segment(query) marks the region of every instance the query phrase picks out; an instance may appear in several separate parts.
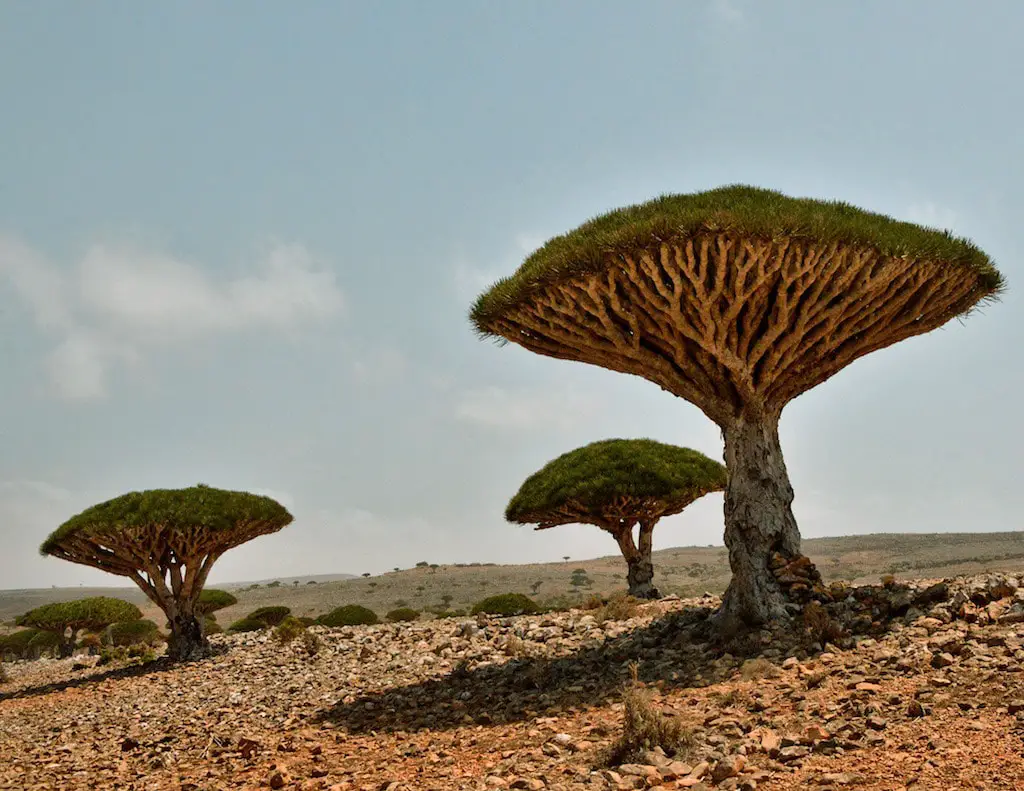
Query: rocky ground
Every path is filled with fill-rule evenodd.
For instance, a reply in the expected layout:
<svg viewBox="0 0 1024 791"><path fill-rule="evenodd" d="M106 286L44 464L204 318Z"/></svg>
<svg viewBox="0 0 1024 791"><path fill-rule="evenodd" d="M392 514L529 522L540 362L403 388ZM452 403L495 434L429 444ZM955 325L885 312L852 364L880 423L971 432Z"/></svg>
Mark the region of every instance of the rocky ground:
<svg viewBox="0 0 1024 791"><path fill-rule="evenodd" d="M159 660L137 668L94 667L95 657L6 665L11 679L0 688L0 789L311 789L387 791L422 789L625 789L637 788L802 789L1024 789L1024 578L1004 574L827 591L797 559L776 570L795 598L816 599L817 616L798 616L791 630L757 633L732 644L709 642L708 615L718 600L660 600L623 619L612 608L500 619L462 619L313 631L321 644L314 653L302 639L282 646L266 633L213 638L219 653L204 661L176 667ZM691 733L692 745L674 756L651 750L623 766L601 765L608 747L623 729L622 692L634 664L657 709Z"/></svg>

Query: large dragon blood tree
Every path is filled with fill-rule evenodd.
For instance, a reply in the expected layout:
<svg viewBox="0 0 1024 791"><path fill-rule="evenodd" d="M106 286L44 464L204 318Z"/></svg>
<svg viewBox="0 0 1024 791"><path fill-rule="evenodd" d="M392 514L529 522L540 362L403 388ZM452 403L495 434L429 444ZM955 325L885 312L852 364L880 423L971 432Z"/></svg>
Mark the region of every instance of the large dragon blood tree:
<svg viewBox="0 0 1024 791"><path fill-rule="evenodd" d="M1005 284L989 258L969 241L837 202L793 198L761 188L729 186L702 193L667 196L600 216L535 250L512 276L498 282L476 300L470 318L481 335L510 341L543 355L584 362L643 377L697 406L723 430L728 481L725 496L725 536L733 577L723 600L720 625L757 624L785 614L785 596L768 566L774 553L797 555L800 537L791 508L793 494L779 442L778 424L784 406L863 355L936 328L999 294Z"/></svg>
<svg viewBox="0 0 1024 791"><path fill-rule="evenodd" d="M727 470L721 464L696 451L645 439L610 439L592 443L559 456L528 478L508 504L505 515L507 520L522 524L537 524L536 531L571 523L593 524L610 533L616 540L626 562L629 593L638 598L658 598L659 594L653 584L652 541L654 526L663 517L679 513L695 500L708 493L724 490Z"/></svg>
<svg viewBox="0 0 1024 791"><path fill-rule="evenodd" d="M168 654L172 659L187 659L204 654L208 646L199 619L206 610L200 598L211 567L224 552L261 535L277 532L293 520L285 508L269 497L199 485L191 488L132 492L91 507L59 526L41 546L41 553L128 577L166 614L169 629Z"/></svg>

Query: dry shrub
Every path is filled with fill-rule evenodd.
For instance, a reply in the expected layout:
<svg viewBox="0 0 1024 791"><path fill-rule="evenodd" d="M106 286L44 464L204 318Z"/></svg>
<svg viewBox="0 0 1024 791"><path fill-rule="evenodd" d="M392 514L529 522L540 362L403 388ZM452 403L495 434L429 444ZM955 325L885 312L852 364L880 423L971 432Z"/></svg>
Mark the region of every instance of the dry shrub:
<svg viewBox="0 0 1024 791"><path fill-rule="evenodd" d="M742 679L746 681L775 678L779 676L779 671L775 664L764 658L759 657L745 661L741 666L739 671Z"/></svg>
<svg viewBox="0 0 1024 791"><path fill-rule="evenodd" d="M296 618L291 616L287 616L273 629L273 638L283 645L290 643L307 632L306 626Z"/></svg>
<svg viewBox="0 0 1024 791"><path fill-rule="evenodd" d="M599 624L608 621L623 621L637 616L639 612L639 600L627 594L618 593L611 596L607 602L593 613Z"/></svg>
<svg viewBox="0 0 1024 791"><path fill-rule="evenodd" d="M828 642L837 640L845 636L841 625L833 619L826 608L816 601L811 601L804 608L802 614L802 622L810 637L824 649Z"/></svg>
<svg viewBox="0 0 1024 791"><path fill-rule="evenodd" d="M590 594L584 601L581 606L582 609L587 610L595 610L599 609L605 604L602 596L598 594Z"/></svg>
<svg viewBox="0 0 1024 791"><path fill-rule="evenodd" d="M311 657L315 656L320 650L323 644L319 636L307 630L300 635L300 640L303 650Z"/></svg>
<svg viewBox="0 0 1024 791"><path fill-rule="evenodd" d="M504 647L504 651L507 656L515 658L524 658L530 655L526 644L522 639L512 634L505 642Z"/></svg>
<svg viewBox="0 0 1024 791"><path fill-rule="evenodd" d="M610 766L617 766L627 763L644 763L644 752L660 747L669 757L683 759L689 755L695 746L693 734L675 718L667 716L655 706L647 689L638 679L638 666L634 662L630 667L631 678L623 692L624 714L622 735L608 748L603 761Z"/></svg>

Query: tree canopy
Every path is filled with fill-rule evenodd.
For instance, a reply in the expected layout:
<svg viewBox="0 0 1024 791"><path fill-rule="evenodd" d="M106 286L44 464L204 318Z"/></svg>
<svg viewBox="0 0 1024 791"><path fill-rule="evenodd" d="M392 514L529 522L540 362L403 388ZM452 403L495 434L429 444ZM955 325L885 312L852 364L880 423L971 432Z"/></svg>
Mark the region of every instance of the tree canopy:
<svg viewBox="0 0 1024 791"><path fill-rule="evenodd" d="M54 632L62 633L70 627L74 632L80 629L101 630L114 623L139 619L142 614L137 606L119 599L107 597L94 597L78 600L46 604L32 610L17 619L18 625Z"/></svg>
<svg viewBox="0 0 1024 791"><path fill-rule="evenodd" d="M229 592L218 589L208 588L204 588L199 595L196 601L195 612L202 615L209 615L217 611L237 604L237 598Z"/></svg>
<svg viewBox="0 0 1024 791"><path fill-rule="evenodd" d="M838 201L791 197L777 191L745 185L730 185L692 194L667 194L650 201L610 211L586 222L574 230L555 237L531 254L512 276L501 279L476 300L470 315L482 335L494 335L491 322L547 285L581 275L600 273L615 265L621 255L636 255L641 249L656 254L663 244L682 244L701 235L726 233L747 238L777 239L781 237L808 241L819 247L834 244L870 248L887 257L937 261L967 269L977 275L979 288L994 296L1004 289L1004 280L989 257L972 242L943 230L927 228Z"/></svg>
<svg viewBox="0 0 1024 791"><path fill-rule="evenodd" d="M78 541L90 541L102 546L104 539L120 542L140 535L151 536L158 535L174 544L184 544L190 541L209 543L227 549L267 532L273 532L290 523L293 519L286 509L271 498L240 491L223 490L201 484L194 487L179 489L158 489L128 493L88 508L59 526L41 545L41 554L60 556Z"/></svg>
<svg viewBox="0 0 1024 791"><path fill-rule="evenodd" d="M649 518L654 519L679 512L692 502L707 493L722 490L726 483L726 467L696 451L647 439L608 439L595 442L561 455L527 478L506 508L506 520L523 524L539 524L539 529L562 524L586 522L602 524L610 520Z"/></svg>
<svg viewBox="0 0 1024 791"><path fill-rule="evenodd" d="M479 334L497 336L544 355L586 362L648 379L696 405L720 425L748 412L778 415L789 400L824 381L860 356L939 326L1002 292L1005 283L988 256L970 241L837 202L790 197L755 187L732 186L690 195L670 195L606 214L550 241L527 258L515 274L500 281L478 298L469 315Z"/></svg>

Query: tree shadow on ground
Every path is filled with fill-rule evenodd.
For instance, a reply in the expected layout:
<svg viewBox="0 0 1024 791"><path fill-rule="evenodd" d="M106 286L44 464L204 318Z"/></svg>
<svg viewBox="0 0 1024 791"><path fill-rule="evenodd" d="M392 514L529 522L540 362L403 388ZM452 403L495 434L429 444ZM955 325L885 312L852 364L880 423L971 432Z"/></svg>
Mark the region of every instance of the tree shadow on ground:
<svg viewBox="0 0 1024 791"><path fill-rule="evenodd" d="M76 675L72 678L5 691L0 688L0 702L35 697L100 683L107 680L116 680L134 678L169 671L181 665L165 656L161 656L156 659L138 664L113 666L102 672L88 672L96 669L96 665L85 670L75 671ZM218 654L227 650L222 647L215 647L213 653Z"/></svg>
<svg viewBox="0 0 1024 791"><path fill-rule="evenodd" d="M829 631L822 633L799 618L769 634L759 630L724 638L715 634L711 608L690 607L667 615L617 637L587 646L567 656L514 658L502 664L485 663L469 670L462 664L446 675L344 699L314 716L313 721L340 725L354 733L452 729L473 724L501 724L598 706L618 699L635 662L640 680L668 690L703 687L729 679L735 672L735 664L714 662L727 652L739 660L759 656L769 644L783 655L792 648L802 649L809 655L822 651L826 637L850 644L850 632L882 636L917 604L924 605L948 598L948 589L920 592L901 585L859 587L847 606L849 611L841 621L828 621Z"/></svg>
<svg viewBox="0 0 1024 791"><path fill-rule="evenodd" d="M345 726L350 732L436 730L455 728L473 724L500 724L590 707L617 699L630 675L630 665L637 663L639 680L668 687L697 687L723 680L725 669L718 669L709 661L717 651L706 640L709 609L690 608L655 620L643 627L565 656L550 658L522 657L499 664L482 664L471 670L459 665L450 674L406 686L389 688L344 701L318 713L313 721Z"/></svg>

